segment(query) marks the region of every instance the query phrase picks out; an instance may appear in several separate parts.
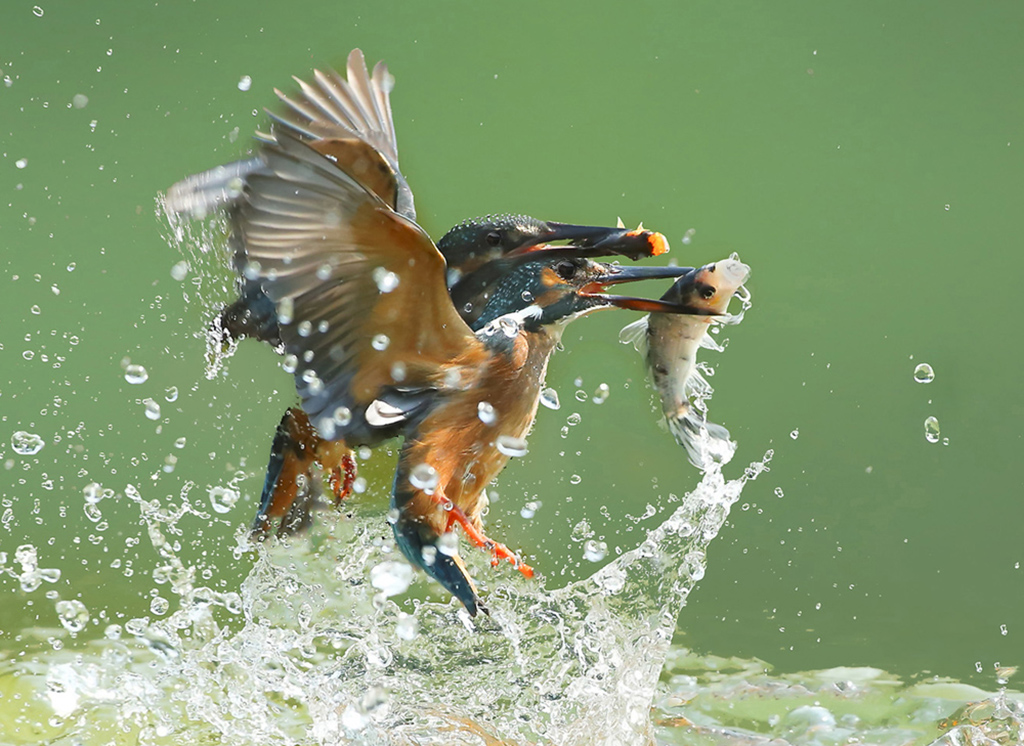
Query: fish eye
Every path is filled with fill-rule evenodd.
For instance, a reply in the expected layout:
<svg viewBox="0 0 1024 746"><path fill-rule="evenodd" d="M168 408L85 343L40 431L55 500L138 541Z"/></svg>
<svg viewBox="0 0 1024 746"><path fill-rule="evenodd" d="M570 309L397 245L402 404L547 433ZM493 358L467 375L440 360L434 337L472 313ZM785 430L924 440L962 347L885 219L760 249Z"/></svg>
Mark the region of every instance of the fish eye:
<svg viewBox="0 0 1024 746"><path fill-rule="evenodd" d="M561 261L555 266L555 270L559 277L567 281L572 279L575 274L577 268L575 264L570 261Z"/></svg>
<svg viewBox="0 0 1024 746"><path fill-rule="evenodd" d="M486 242L491 246L499 246L502 241L502 237L499 231L492 231L487 233L485 237Z"/></svg>
<svg viewBox="0 0 1024 746"><path fill-rule="evenodd" d="M709 300L716 294L716 290L713 286L709 285L704 285L699 291L701 295L704 299Z"/></svg>

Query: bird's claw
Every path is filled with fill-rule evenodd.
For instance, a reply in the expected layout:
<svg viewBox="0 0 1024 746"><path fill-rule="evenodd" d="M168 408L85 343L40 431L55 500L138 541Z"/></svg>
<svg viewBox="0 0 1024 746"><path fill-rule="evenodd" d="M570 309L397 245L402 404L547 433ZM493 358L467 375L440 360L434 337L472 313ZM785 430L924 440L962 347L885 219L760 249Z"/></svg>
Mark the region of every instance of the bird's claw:
<svg viewBox="0 0 1024 746"><path fill-rule="evenodd" d="M533 568L525 563L511 550L505 545L490 539L478 528L468 518L461 509L453 505L449 512L447 531L457 523L474 546L488 550L492 553L491 567L497 567L502 560L506 560L522 573L526 578L532 578L534 574Z"/></svg>

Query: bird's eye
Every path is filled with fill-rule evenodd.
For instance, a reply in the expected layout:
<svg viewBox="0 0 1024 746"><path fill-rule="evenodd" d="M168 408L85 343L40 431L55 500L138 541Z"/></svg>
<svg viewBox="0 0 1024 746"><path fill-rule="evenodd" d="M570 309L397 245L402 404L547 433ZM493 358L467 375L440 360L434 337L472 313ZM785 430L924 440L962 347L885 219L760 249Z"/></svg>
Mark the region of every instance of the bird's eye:
<svg viewBox="0 0 1024 746"><path fill-rule="evenodd" d="M490 231L485 237L486 242L491 246L498 246L502 243L502 238L501 234L497 231Z"/></svg>
<svg viewBox="0 0 1024 746"><path fill-rule="evenodd" d="M709 300L716 294L716 290L713 286L709 285L704 285L700 290L700 294L704 299Z"/></svg>
<svg viewBox="0 0 1024 746"><path fill-rule="evenodd" d="M556 273L564 280L569 280L573 278L577 269L575 264L569 261L562 261L557 264L555 268Z"/></svg>

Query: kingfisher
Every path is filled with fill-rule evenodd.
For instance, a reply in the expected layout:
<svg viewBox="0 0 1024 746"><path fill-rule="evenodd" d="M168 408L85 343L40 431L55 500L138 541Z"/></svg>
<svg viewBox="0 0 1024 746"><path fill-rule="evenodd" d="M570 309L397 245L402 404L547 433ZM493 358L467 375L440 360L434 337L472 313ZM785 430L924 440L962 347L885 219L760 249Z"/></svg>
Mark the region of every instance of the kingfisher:
<svg viewBox="0 0 1024 746"><path fill-rule="evenodd" d="M483 489L519 448L534 419L548 359L567 321L599 308L619 307L659 311L664 302L603 294L605 286L640 279L680 276L687 268L628 268L594 261L588 257L619 254L636 258L665 251L664 237L647 231L576 226L505 216L461 223L435 246L416 222L411 191L399 169L389 102L390 78L380 63L370 77L358 49L349 57L348 80L335 73L316 73L316 86L297 80L303 95L294 99L277 92L289 111L273 116L272 134L261 136L258 156L186 179L168 190L168 208L199 215L224 207L228 212L236 267L241 278L240 299L221 314L221 326L232 336L253 336L275 345L291 361L302 408L285 415L272 453L281 455L276 471L273 454L258 524L290 510L295 497L274 486L299 483L308 463L283 457L291 446L333 470L332 486L337 494L351 487L351 447L405 434L392 494L395 542L410 561L426 570L475 614L482 604L457 552L440 539L458 524L473 543L491 549L495 562L506 558L526 574L533 572L510 551L482 534L481 516ZM568 246L550 246L561 239L574 242Z"/></svg>

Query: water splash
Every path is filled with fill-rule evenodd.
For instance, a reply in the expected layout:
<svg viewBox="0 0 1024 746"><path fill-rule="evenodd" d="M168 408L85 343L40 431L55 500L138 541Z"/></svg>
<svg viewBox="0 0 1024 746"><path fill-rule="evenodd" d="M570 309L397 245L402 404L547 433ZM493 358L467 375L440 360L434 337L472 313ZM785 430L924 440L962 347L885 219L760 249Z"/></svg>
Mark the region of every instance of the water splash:
<svg viewBox="0 0 1024 746"><path fill-rule="evenodd" d="M153 618L131 619L123 626L131 640L118 633L90 643L72 666L52 652L30 665L50 713L42 721L53 738L74 736L85 742L101 742L120 730L136 733L140 743L297 743L434 744L487 743L628 744L646 743L651 729L650 710L678 615L695 583L704 576L706 546L717 534L746 483L767 469L771 453L731 481L713 466L671 516L648 534L640 546L600 568L593 576L558 589L488 568L485 552L465 553L492 611L472 622L454 600L442 603L395 598L415 575L380 538L383 515L355 510L352 517L320 521L311 538L253 549L240 534L238 556L253 551L254 566L236 594L198 586L195 571L180 559L172 536L211 517L190 502L187 486L175 502L152 500L130 484L124 495L136 503L160 562L155 574L178 600L154 595Z"/></svg>

